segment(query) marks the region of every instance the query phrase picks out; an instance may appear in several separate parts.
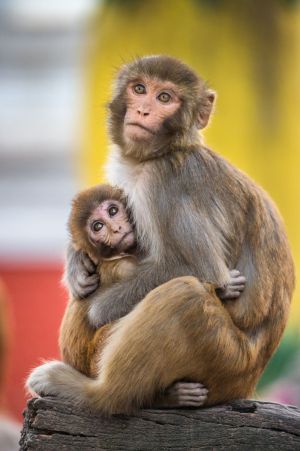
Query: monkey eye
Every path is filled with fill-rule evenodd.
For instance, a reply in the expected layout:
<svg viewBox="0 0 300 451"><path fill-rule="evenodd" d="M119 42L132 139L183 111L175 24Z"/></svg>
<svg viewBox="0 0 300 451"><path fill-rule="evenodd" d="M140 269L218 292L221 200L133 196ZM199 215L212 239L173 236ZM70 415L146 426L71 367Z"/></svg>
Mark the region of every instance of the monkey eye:
<svg viewBox="0 0 300 451"><path fill-rule="evenodd" d="M95 221L91 226L91 227L94 232L98 232L99 231L103 228L104 224L103 223L99 221Z"/></svg>
<svg viewBox="0 0 300 451"><path fill-rule="evenodd" d="M144 94L146 93L146 89L144 85L139 83L140 84L136 84L133 88L134 92L138 94Z"/></svg>
<svg viewBox="0 0 300 451"><path fill-rule="evenodd" d="M108 210L109 216L111 217L115 216L118 212L119 210L117 206L110 206Z"/></svg>
<svg viewBox="0 0 300 451"><path fill-rule="evenodd" d="M171 95L170 94L166 92L163 92L159 94L158 99L163 103L168 103L170 101L171 97Z"/></svg>

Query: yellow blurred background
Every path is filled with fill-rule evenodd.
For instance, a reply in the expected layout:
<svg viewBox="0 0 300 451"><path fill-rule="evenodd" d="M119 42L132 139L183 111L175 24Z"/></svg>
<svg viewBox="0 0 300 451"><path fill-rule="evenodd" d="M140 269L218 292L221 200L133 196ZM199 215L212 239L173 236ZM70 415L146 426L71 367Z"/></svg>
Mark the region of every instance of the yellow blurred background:
<svg viewBox="0 0 300 451"><path fill-rule="evenodd" d="M268 191L277 204L284 218L298 269L300 262L299 212L300 202L299 165L300 159L300 6L288 1L254 1L182 0L121 1L113 0L106 2L93 23L93 38L87 71L87 105L83 116L86 126L80 160L83 185L97 184L103 175L102 168L107 156L108 140L105 124L107 115L105 106L110 98L112 81L119 66L136 56L148 54L168 54L183 60L197 70L218 93L215 113L210 126L205 132L206 143L248 174ZM291 318L291 322L295 327L299 326L300 303L295 300L299 298L298 286L295 296Z"/></svg>
<svg viewBox="0 0 300 451"><path fill-rule="evenodd" d="M284 218L294 257L298 277L300 264L299 208L300 191L299 174L300 152L300 2L295 0L70 0L49 2L36 0L5 0L2 5L0 26L0 57L0 194L0 209L2 213L0 228L0 272L10 291L15 314L16 342L11 373L17 368L17 375L13 380L20 383L30 368L39 362L39 358L57 357L57 331L64 306L59 280L62 270L63 248L67 238L65 225L71 198L79 188L98 183L106 178L103 169L109 145L106 126L106 106L111 94L111 84L119 66L135 57L150 54L168 54L183 60L201 74L218 93L215 112L210 125L204 133L207 144L248 174L268 191L277 204ZM300 405L299 319L300 310L299 289L297 285L288 328L283 343L262 380L260 396L279 401ZM35 303L30 312L35 324L33 329L24 320L25 310L20 282L25 273L27 282L33 278L27 297L35 297ZM20 348L19 337L27 337L31 345L31 353ZM16 397L14 411L18 409L23 400L11 387L7 395ZM21 365L17 358L22 354L27 362ZM19 228L21 210L23 227ZM40 288L35 287L38 276Z"/></svg>

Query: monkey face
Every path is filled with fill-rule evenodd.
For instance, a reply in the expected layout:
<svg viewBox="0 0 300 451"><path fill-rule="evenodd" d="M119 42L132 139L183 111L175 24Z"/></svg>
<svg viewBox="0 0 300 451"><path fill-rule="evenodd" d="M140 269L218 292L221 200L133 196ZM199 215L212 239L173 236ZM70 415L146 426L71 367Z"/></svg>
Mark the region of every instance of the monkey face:
<svg viewBox="0 0 300 451"><path fill-rule="evenodd" d="M129 221L124 205L120 201L114 200L105 200L99 204L99 206L94 209L90 215L87 222L86 229L89 241L96 247L102 249L108 248L116 250L118 252L123 252L132 247L135 243L135 238L133 228Z"/></svg>
<svg viewBox="0 0 300 451"><path fill-rule="evenodd" d="M196 144L201 145L201 140L198 131L206 126L211 113L215 97L215 93L207 87L205 82L191 69L180 61L168 56L156 55L140 58L121 68L114 89L114 96L110 105L109 130L112 141L120 147L122 154L141 162L154 158L158 158L171 152L180 151Z"/></svg>
<svg viewBox="0 0 300 451"><path fill-rule="evenodd" d="M126 91L127 107L124 119L124 126L123 130L125 142L148 141L155 137L160 130L164 121L172 116L179 109L181 102L176 85L168 81L161 81L157 79L144 78L139 80L128 83Z"/></svg>

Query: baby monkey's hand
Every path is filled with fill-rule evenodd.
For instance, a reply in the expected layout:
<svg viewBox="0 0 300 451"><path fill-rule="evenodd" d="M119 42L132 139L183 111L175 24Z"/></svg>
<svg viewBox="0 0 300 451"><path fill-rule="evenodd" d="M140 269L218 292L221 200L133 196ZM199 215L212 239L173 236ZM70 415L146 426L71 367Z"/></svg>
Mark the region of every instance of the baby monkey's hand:
<svg viewBox="0 0 300 451"><path fill-rule="evenodd" d="M240 297L241 293L243 292L245 288L246 278L240 274L242 273L236 269L229 271L230 275L230 279L228 283L225 287L221 288L219 288L215 291L221 300L236 299Z"/></svg>
<svg viewBox="0 0 300 451"><path fill-rule="evenodd" d="M96 271L96 265L85 252L76 250L70 245L67 251L66 266L65 271L64 280L68 288L71 293L72 297L81 299L85 298L95 291L98 287L100 282L99 275Z"/></svg>

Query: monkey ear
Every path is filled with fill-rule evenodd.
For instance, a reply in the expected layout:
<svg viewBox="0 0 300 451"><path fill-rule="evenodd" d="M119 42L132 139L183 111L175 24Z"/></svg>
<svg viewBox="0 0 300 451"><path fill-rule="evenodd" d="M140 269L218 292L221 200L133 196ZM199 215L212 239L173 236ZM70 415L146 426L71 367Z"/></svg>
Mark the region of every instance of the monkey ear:
<svg viewBox="0 0 300 451"><path fill-rule="evenodd" d="M196 122L197 128L201 129L205 128L208 123L210 116L212 112L214 103L215 101L216 95L215 91L214 91L210 89L206 89L204 94L201 100L200 107L198 114L197 120Z"/></svg>

